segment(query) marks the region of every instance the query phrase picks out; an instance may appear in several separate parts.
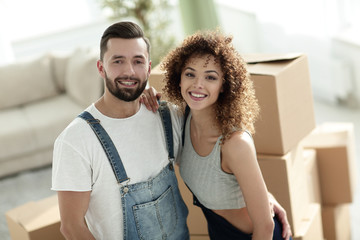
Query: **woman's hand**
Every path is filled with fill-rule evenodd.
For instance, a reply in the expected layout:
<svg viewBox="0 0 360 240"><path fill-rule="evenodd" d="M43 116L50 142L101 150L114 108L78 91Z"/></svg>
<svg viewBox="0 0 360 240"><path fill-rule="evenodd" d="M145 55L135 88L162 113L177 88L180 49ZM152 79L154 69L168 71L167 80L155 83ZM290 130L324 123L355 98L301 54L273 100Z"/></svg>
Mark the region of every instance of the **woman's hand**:
<svg viewBox="0 0 360 240"><path fill-rule="evenodd" d="M271 193L268 193L269 200L270 204L270 208L272 212L272 215L275 216L275 214L280 222L281 222L283 231L282 232L282 236L285 240L289 240L292 235L292 234L289 222L288 223L287 215L285 210L277 201Z"/></svg>
<svg viewBox="0 0 360 240"><path fill-rule="evenodd" d="M156 112L159 106L158 101L161 97L161 93L158 93L155 88L151 87L149 88L144 90L142 94L140 96L140 103L144 104L149 111L151 111Z"/></svg>

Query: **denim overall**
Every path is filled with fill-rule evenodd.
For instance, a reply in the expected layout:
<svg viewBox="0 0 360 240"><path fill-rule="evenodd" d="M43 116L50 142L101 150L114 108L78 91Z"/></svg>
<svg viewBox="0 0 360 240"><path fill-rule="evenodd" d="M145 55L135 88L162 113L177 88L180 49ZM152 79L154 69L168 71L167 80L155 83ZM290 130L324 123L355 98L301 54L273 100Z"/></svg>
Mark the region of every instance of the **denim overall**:
<svg viewBox="0 0 360 240"><path fill-rule="evenodd" d="M160 239L177 240L185 240L189 239L189 232L186 223L188 212L187 208L179 192L178 185L173 166L174 159L173 140L172 126L170 112L165 102L161 102L159 109L163 124L169 156L169 164L163 168L159 174L148 181L127 185L130 179L127 175L117 150L109 136L103 128L98 119L94 119L92 115L85 111L78 116L82 118L90 125L101 143L108 158L120 187L120 192L121 196L124 221L124 239L127 240L156 240Z"/></svg>

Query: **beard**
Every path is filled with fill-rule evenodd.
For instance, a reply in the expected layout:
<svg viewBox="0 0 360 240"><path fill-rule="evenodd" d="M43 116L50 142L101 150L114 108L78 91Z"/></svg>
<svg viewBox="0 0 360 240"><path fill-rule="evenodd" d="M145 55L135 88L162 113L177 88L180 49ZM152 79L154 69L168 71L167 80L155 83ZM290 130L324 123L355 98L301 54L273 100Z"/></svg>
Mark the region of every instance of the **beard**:
<svg viewBox="0 0 360 240"><path fill-rule="evenodd" d="M141 81L140 79L133 77L127 78L129 77L119 77L112 80L108 78L106 72L105 73L105 83L107 88L112 95L119 99L123 101L130 102L135 100L141 95L145 88L147 84L148 79L147 79L140 85ZM137 82L137 87L133 89L122 89L118 87L116 82L120 80L127 80L125 79L136 80Z"/></svg>

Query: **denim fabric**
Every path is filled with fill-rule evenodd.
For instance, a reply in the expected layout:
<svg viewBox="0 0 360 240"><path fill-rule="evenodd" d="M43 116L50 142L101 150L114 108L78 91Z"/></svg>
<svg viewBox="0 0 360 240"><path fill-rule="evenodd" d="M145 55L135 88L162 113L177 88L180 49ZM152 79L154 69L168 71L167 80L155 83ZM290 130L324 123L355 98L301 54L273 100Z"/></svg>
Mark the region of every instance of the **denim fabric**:
<svg viewBox="0 0 360 240"><path fill-rule="evenodd" d="M97 119L94 119L90 113L84 112L78 116L88 122L101 143L113 169L115 175L120 185L120 190L124 220L124 240L151 240L159 239L178 240L185 240L189 239L189 232L186 223L188 210L180 194L177 181L174 170L173 164L174 158L172 129L170 112L165 102L161 102L159 110L163 123L169 157L169 164L161 170L159 174L153 178L147 181L128 185L127 183L128 177L116 148L110 138Z"/></svg>
<svg viewBox="0 0 360 240"><path fill-rule="evenodd" d="M235 239L244 240L252 240L252 234L248 234L241 231L235 227L225 219L204 206L197 200L194 195L194 205L195 205L201 208L207 220L208 225L208 229L209 235L211 240L231 240ZM282 233L282 225L275 216L274 219L274 225L273 240L283 240Z"/></svg>
<svg viewBox="0 0 360 240"><path fill-rule="evenodd" d="M169 163L156 177L146 182L139 183L121 187L120 192L122 196L122 201L125 225L124 234L124 239L172 239L180 240L189 239L189 234L186 223L188 212L187 208L181 197L177 184L176 177L171 163Z"/></svg>
<svg viewBox="0 0 360 240"><path fill-rule="evenodd" d="M111 165L118 183L121 183L128 180L129 179L126 174L124 167L115 146L110 137L102 126L99 120L94 118L89 112L85 111L78 116L83 119L87 122L94 132L101 144L104 150Z"/></svg>

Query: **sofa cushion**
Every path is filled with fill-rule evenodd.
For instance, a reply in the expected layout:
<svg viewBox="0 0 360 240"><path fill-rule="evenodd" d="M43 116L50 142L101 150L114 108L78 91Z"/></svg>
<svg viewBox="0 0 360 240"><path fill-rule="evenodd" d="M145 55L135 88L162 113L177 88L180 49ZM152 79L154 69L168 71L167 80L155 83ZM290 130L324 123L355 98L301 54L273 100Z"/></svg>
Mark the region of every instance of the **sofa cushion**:
<svg viewBox="0 0 360 240"><path fill-rule="evenodd" d="M52 63L52 71L54 75L54 79L57 86L60 92L64 92L65 90L65 80L66 70L69 58L69 54L67 53L62 54L58 53L51 53Z"/></svg>
<svg viewBox="0 0 360 240"><path fill-rule="evenodd" d="M47 149L34 151L35 152L24 154L26 155L18 156L13 156L9 159L5 160L0 159L1 164L0 171L0 177L2 177L16 173L22 171L30 169L32 169L44 166L51 164L52 161L52 157L53 147Z"/></svg>
<svg viewBox="0 0 360 240"><path fill-rule="evenodd" d="M12 109L7 109L0 111L0 129L0 162L9 157L21 156L36 149L36 144L33 140L33 129L29 124L28 120L24 114L23 110L20 108L16 108Z"/></svg>
<svg viewBox="0 0 360 240"><path fill-rule="evenodd" d="M84 107L86 107L90 104L98 99L101 95L103 91L103 82L97 70L97 60L99 55L97 51L81 49L77 49L72 55L69 60L67 66L65 81L65 85L67 94L71 97L77 102Z"/></svg>
<svg viewBox="0 0 360 240"><path fill-rule="evenodd" d="M66 94L62 94L60 95L40 102L35 104L30 104L24 107L24 113L27 117L27 121L32 130L34 134L33 142L34 140L38 149L44 149L48 147L53 147L54 142L56 138L65 128L72 120L76 118L78 114L82 112L84 108L75 102Z"/></svg>
<svg viewBox="0 0 360 240"><path fill-rule="evenodd" d="M36 153L50 147L52 148L56 138L61 132L84 108L76 103L69 97L65 94L61 95L38 102L30 104L21 108L7 109L0 111L0 123L2 127L0 129L0 162L4 161L8 158L15 158Z"/></svg>
<svg viewBox="0 0 360 240"><path fill-rule="evenodd" d="M54 96L58 94L57 88L54 82L50 64L50 58L47 54L32 61L20 62L0 67L0 109L8 108L25 104L34 101L43 99Z"/></svg>

